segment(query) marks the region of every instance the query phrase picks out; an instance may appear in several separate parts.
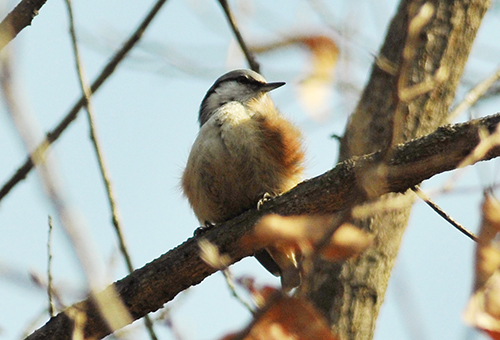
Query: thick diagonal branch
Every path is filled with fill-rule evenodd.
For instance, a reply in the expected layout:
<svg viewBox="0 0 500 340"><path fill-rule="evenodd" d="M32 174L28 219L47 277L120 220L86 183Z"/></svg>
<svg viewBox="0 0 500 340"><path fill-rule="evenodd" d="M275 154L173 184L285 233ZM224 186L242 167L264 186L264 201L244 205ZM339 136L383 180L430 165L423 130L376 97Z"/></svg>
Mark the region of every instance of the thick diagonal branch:
<svg viewBox="0 0 500 340"><path fill-rule="evenodd" d="M484 129L492 133L500 122L500 114L492 116L462 124L443 127L431 134L395 147L391 150L392 158L385 164L379 163L383 156L380 152L344 161L331 170L320 176L307 180L288 192L265 203L260 210L251 210L228 222L217 226L198 236L192 238L114 284L115 288L135 320L151 312L156 311L178 294L189 287L197 284L216 271L199 258L198 240L205 238L218 247L221 252L229 255L233 263L253 254L256 249L242 245L241 239L251 233L252 228L263 215L273 213L284 215L315 214L333 213L390 192L404 192L415 185L437 174L454 169L480 144L479 130ZM65 311L49 320L47 324L32 334L26 339L71 339L73 323ZM110 333L89 298L71 308L76 308L86 313L85 335L89 337L101 338ZM371 180L385 184L376 186L377 190L368 190L364 184L367 174L372 174ZM500 156L500 147L493 147L485 156L477 160L485 160ZM385 171L372 171L383 166Z"/></svg>

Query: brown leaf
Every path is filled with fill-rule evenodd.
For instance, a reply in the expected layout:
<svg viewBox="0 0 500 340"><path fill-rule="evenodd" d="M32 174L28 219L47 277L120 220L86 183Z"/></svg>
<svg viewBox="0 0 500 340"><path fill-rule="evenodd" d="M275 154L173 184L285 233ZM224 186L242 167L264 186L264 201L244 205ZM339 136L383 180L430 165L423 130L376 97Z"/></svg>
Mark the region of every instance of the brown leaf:
<svg viewBox="0 0 500 340"><path fill-rule="evenodd" d="M475 288L476 289L480 288L500 267L500 250L498 241L495 241L495 237L500 230L500 203L494 198L489 195L485 195L482 208L483 216L476 249Z"/></svg>
<svg viewBox="0 0 500 340"><path fill-rule="evenodd" d="M320 118L327 112L327 101L332 92L332 85L334 78L334 73L338 58L339 53L339 49L335 41L331 38L325 35L318 34L308 35L294 36L290 38L264 44L251 46L251 50L257 53L262 53L285 48L291 46L297 46L305 48L309 53L310 57L310 61L305 64L309 66L305 75L301 81L298 91L299 98L307 113L316 118Z"/></svg>
<svg viewBox="0 0 500 340"><path fill-rule="evenodd" d="M373 236L365 232L353 225L348 223L345 223L338 228L333 235L330 245L320 252L324 258L331 261L346 259L354 256L360 253L369 247L373 242Z"/></svg>
<svg viewBox="0 0 500 340"><path fill-rule="evenodd" d="M319 36L306 37L302 39L302 43L310 49L313 59L313 69L312 76L328 81L331 81L333 77L333 73L338 57L339 50L336 43L329 37L322 35L317 35Z"/></svg>
<svg viewBox="0 0 500 340"><path fill-rule="evenodd" d="M500 203L490 195L486 194L484 199L482 208L483 216L476 249L475 277L474 290L473 294L464 313L464 320L468 323L487 332L494 339L500 339L500 245L497 240L497 235L500 231Z"/></svg>
<svg viewBox="0 0 500 340"><path fill-rule="evenodd" d="M198 243L200 250L200 256L203 261L214 268L222 270L228 267L231 262L231 260L227 254L221 255L217 246L205 239L201 239Z"/></svg>
<svg viewBox="0 0 500 340"><path fill-rule="evenodd" d="M307 73L305 78L301 81L298 93L299 98L307 113L313 117L319 119L327 112L327 105L332 89L334 77L334 72L338 57L339 50L335 42L328 37L322 35L304 38L302 42L311 52L311 63L312 67Z"/></svg>
<svg viewBox="0 0 500 340"><path fill-rule="evenodd" d="M277 294L267 307L256 316L256 320L241 333L231 335L224 338L226 340L234 340L238 339L245 340L311 340L315 339L332 340L337 340L330 331L328 325L320 313L314 308L310 302L303 298L291 297Z"/></svg>
<svg viewBox="0 0 500 340"><path fill-rule="evenodd" d="M307 255L311 253L317 243L324 237L325 233L329 232L332 224L332 217L323 215L314 215L285 217L277 215L268 215L263 218L254 229L254 233L256 241L273 249L277 252L289 257L291 253L298 252ZM336 230L328 243L321 249L321 253L324 258L330 260L340 260L345 259L360 253L372 244L373 240L372 236L351 224L345 223Z"/></svg>

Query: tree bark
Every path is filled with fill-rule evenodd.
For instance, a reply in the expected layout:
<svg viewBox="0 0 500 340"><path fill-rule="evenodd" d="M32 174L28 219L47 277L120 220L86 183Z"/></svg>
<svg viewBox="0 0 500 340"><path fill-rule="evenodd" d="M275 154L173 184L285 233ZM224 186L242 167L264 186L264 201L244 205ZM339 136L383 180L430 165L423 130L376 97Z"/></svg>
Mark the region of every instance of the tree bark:
<svg viewBox="0 0 500 340"><path fill-rule="evenodd" d="M391 23L379 55L372 68L371 76L358 105L350 119L340 146L340 161L382 149L382 163L391 158L390 146L430 133L447 121L449 107L452 101L474 39L483 16L489 5L489 1L469 0L441 0L427 1L433 8L423 7L426 2L419 0L402 0L396 14ZM358 258L340 264L316 263L314 283L310 296L331 322L332 330L342 339L372 339L378 314L403 233L407 224L410 208L397 211L383 212L354 223L375 235L375 246ZM396 194L391 194L380 199L388 199Z"/></svg>

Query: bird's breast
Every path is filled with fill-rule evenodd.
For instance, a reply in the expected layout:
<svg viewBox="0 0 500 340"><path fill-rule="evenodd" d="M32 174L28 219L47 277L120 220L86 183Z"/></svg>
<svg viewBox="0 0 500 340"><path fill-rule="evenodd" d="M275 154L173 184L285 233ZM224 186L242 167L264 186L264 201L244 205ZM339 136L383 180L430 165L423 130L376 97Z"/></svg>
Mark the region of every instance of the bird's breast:
<svg viewBox="0 0 500 340"><path fill-rule="evenodd" d="M275 147L266 144L273 141L281 141L279 129L271 134L265 133L262 129L270 124L264 124L262 116L237 102L224 105L201 127L199 134L193 146L183 178L183 188L191 203L196 214L200 221L221 222L233 217L250 208L254 207L264 193L277 194L288 189L296 183L298 179L297 173L288 174L282 163L282 146Z"/></svg>

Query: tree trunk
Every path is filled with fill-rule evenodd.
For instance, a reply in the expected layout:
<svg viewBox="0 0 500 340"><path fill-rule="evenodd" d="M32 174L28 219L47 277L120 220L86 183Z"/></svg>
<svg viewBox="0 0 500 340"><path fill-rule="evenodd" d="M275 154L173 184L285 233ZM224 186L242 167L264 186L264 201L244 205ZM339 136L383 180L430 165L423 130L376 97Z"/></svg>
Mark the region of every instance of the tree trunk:
<svg viewBox="0 0 500 340"><path fill-rule="evenodd" d="M418 1L403 0L391 24L377 60L373 64L371 76L355 111L350 118L340 148L340 160L381 150L387 150L392 145L430 133L447 121L448 112L473 42L483 16L490 1L468 0L428 1ZM375 246L358 258L342 263L332 264L321 262L315 263L315 279L309 295L330 321L333 330L342 339L369 339L373 337L377 316L382 303L389 278L409 216L410 208L381 212L367 219L354 221L357 225L373 233L376 239ZM389 194L381 199L387 199L397 194Z"/></svg>

